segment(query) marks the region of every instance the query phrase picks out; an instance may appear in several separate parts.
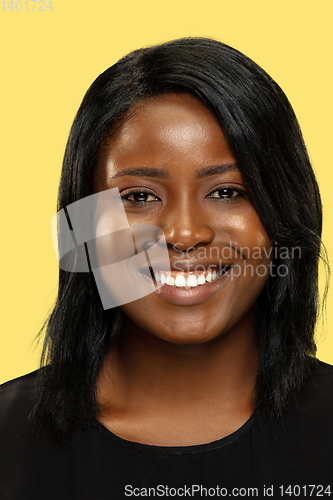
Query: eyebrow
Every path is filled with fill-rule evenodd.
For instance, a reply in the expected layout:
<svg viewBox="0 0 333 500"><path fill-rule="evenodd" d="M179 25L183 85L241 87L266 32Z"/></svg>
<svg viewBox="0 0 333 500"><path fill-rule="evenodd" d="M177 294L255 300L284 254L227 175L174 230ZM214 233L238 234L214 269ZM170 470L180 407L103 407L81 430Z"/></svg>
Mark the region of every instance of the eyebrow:
<svg viewBox="0 0 333 500"><path fill-rule="evenodd" d="M238 170L238 165L235 163L229 163L227 164L226 164L211 166L199 169L196 172L198 178L208 177L211 176L225 173L227 171Z"/></svg>
<svg viewBox="0 0 333 500"><path fill-rule="evenodd" d="M163 169L151 168L140 167L136 168L129 168L121 170L111 177L111 179L113 179L124 176L150 177L155 178L167 178L169 175L167 171Z"/></svg>
<svg viewBox="0 0 333 500"><path fill-rule="evenodd" d="M148 177L153 178L169 178L169 173L164 169L156 168L140 167L135 168L129 168L121 170L110 178L113 179L124 176ZM235 170L239 169L236 163L229 163L227 164L217 165L205 167L197 170L196 172L197 178L202 178L225 173L226 171Z"/></svg>

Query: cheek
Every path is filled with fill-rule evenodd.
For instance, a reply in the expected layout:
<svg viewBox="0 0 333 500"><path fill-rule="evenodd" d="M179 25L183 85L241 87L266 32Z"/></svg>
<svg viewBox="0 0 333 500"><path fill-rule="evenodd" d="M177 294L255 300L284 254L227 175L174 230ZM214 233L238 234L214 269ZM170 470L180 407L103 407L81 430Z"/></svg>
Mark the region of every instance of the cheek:
<svg viewBox="0 0 333 500"><path fill-rule="evenodd" d="M215 226L215 234L217 235L217 239L221 244L230 243L235 249L239 251L244 258L251 259L255 253L255 255L262 254L263 258L267 257L270 258L271 241L263 227L257 214L253 207L240 215L230 215L222 220Z"/></svg>
<svg viewBox="0 0 333 500"><path fill-rule="evenodd" d="M235 281L239 280L239 284L243 289L243 299L253 296L259 295L267 280L270 275L273 250L271 242L261 223L256 211L253 208L241 216L235 216L230 218L228 222L228 234L230 237L230 244L234 247L236 256L233 273Z"/></svg>
<svg viewBox="0 0 333 500"><path fill-rule="evenodd" d="M252 232L250 233L248 238L249 254L248 258L254 260L268 261L269 262L271 261L272 249L272 245L270 240L267 234L264 230L261 225L256 228L258 229L253 228Z"/></svg>

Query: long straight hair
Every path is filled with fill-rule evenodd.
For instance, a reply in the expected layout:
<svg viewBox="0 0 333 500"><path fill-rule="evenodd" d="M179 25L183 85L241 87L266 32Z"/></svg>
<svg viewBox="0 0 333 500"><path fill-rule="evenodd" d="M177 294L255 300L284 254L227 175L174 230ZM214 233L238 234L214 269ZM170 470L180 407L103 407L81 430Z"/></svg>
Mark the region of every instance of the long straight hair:
<svg viewBox="0 0 333 500"><path fill-rule="evenodd" d="M84 97L71 129L64 157L58 200L58 210L93 193L93 171L101 148L114 126L134 103L160 94L186 92L199 98L216 117L235 156L262 224L276 248L291 251L276 254L274 264L286 266L287 273L270 277L258 300L257 329L260 349L256 388L256 408L258 412L272 411L279 415L292 395L300 388L308 373L315 354L314 329L318 312L318 262L321 252L322 209L318 187L295 114L285 94L264 70L240 52L218 41L202 38L184 38L130 53L100 75L93 83ZM50 417L56 432L64 433L74 425L91 426L98 409L96 398L96 382L110 338L121 334L122 316L120 309L104 311L91 273L73 273L60 270L58 297L54 308L46 324L46 333L39 375L39 390L34 413ZM301 258L292 258L291 249L300 248Z"/></svg>

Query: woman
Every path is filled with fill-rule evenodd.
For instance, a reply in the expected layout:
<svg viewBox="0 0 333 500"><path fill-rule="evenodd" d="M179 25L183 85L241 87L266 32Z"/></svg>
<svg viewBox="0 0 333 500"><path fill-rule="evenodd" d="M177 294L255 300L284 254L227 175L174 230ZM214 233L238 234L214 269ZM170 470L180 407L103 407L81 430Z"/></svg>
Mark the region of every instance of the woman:
<svg viewBox="0 0 333 500"><path fill-rule="evenodd" d="M74 121L66 149L59 192L59 209L76 238L77 221L85 221L93 214L71 209L75 203L110 193L119 193L130 239L121 239L115 259L111 243L119 244L112 231L120 231L115 214L93 212L96 228L111 220L106 230L83 239L74 261L61 265L58 298L48 323L41 371L3 385L1 420L5 455L0 489L3 498L125 498L129 496L259 496L329 496L332 473L332 368L315 359L314 329L318 310L318 262L321 250L321 204L318 188L295 115L282 90L262 69L238 51L216 41L202 38L178 40L133 52L100 75L87 92ZM116 280L105 271L109 266L134 254L149 257L149 248L157 243L167 252L169 262L146 262L146 275L137 267L130 301L130 272ZM137 226L143 226L144 242L152 240L147 226L164 230L147 246L138 244ZM104 305L105 290L114 303ZM116 296L123 278L125 292ZM152 287L149 292L140 288L143 282ZM133 254L127 250L131 243L137 245Z"/></svg>

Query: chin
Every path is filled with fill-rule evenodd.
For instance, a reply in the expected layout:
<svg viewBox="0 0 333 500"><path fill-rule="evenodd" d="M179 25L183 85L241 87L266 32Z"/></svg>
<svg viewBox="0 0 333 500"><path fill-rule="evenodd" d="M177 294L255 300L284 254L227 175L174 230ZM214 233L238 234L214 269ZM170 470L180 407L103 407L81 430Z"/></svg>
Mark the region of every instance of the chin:
<svg viewBox="0 0 333 500"><path fill-rule="evenodd" d="M196 321L192 318L185 318L183 317L176 321L171 322L167 325L161 325L161 322L153 324L142 323L138 325L149 334L154 337L172 344L193 345L204 344L218 339L225 333L230 330L230 325L227 325L225 321L217 321L214 325L212 321L208 322L207 320Z"/></svg>

